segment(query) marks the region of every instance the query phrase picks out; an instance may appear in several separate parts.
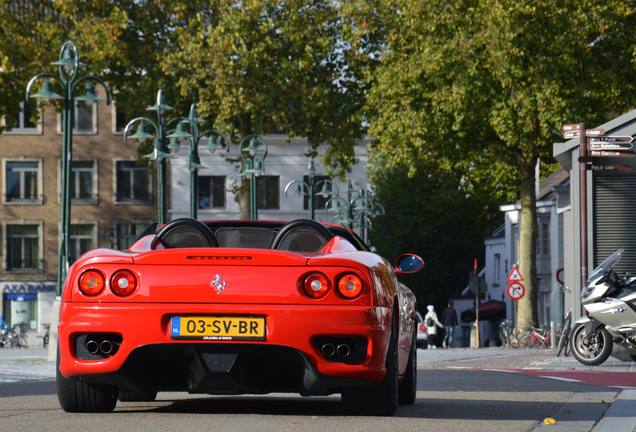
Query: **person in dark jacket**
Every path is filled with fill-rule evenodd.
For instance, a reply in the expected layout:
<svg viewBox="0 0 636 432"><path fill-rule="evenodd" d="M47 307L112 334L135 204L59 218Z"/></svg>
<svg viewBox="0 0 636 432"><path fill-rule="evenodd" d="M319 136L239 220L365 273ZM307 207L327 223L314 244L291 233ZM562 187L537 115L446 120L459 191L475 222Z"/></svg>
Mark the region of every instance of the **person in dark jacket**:
<svg viewBox="0 0 636 432"><path fill-rule="evenodd" d="M452 301L449 301L447 308L443 310L441 317L441 322L445 329L445 333L443 342L443 346L447 348L453 347L454 339L454 334L455 330L458 326L458 322L456 310L453 308L454 304Z"/></svg>

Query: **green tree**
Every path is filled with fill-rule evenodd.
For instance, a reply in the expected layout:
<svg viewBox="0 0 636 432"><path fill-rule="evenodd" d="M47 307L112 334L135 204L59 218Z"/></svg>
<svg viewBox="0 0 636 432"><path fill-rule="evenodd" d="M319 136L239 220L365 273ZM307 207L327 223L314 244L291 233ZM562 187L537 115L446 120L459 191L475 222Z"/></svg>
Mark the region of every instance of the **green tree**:
<svg viewBox="0 0 636 432"><path fill-rule="evenodd" d="M19 110L19 104L24 101L26 85L31 77L42 72L58 72L50 63L59 59L61 46L67 40L72 40L78 45L81 61L87 64L87 73L101 76L104 69L110 64L120 49L119 36L126 25L127 19L126 13L115 4L111 4L97 0L79 1L61 0L57 1L37 0L27 2L0 0L0 116L13 115Z"/></svg>
<svg viewBox="0 0 636 432"><path fill-rule="evenodd" d="M476 257L482 264L484 255L483 238L490 235L501 223L501 214L497 203L515 195L516 187L509 190L503 187L511 181L502 181L500 191L492 190L490 178L474 175L484 169L470 169L462 160L416 158L408 164L402 162L394 164L387 161L387 153L379 152L371 160L370 181L374 186L374 199L383 204L386 214L373 220L373 244L381 254L393 260L405 252L414 253L422 257L426 264L424 271L403 277L404 282L415 292L419 305L435 304L439 309L445 306L449 297L456 296L467 286L469 273ZM486 153L480 162L494 166L499 163ZM497 171L501 174L513 175L510 169L501 166Z"/></svg>
<svg viewBox="0 0 636 432"><path fill-rule="evenodd" d="M346 31L340 2L295 0L250 0L241 2L218 0L213 2L203 1L171 1L161 2L173 21L171 25L176 28L174 46L165 56L164 71L174 77L181 96L196 99L201 117L210 119L218 129L229 132L239 139L251 134L262 134L274 130L286 132L290 137L305 136L314 152L320 144L327 144L322 161L337 175L343 175L354 161L353 149L363 132L361 109L364 95L360 71L350 59L354 50L343 42L343 35ZM249 216L248 185L244 185L239 194L241 217Z"/></svg>
<svg viewBox="0 0 636 432"><path fill-rule="evenodd" d="M519 303L518 323L536 322L536 223L535 168L539 157L549 159L553 142L561 140L561 124L585 121L592 125L626 110L635 93L633 84L635 39L633 32L635 1L611 0L535 0L531 1L507 0L398 0L384 3L377 9L383 24L377 31L383 34L386 44L381 53L383 63L368 77L371 88L369 103L370 133L378 138L378 148L394 163L413 167L421 158L440 159L451 153L470 162L475 154L491 153L502 165L516 170L521 212L519 267L526 280L527 295ZM472 175L492 176L492 186L496 189L499 176L496 165L474 165Z"/></svg>

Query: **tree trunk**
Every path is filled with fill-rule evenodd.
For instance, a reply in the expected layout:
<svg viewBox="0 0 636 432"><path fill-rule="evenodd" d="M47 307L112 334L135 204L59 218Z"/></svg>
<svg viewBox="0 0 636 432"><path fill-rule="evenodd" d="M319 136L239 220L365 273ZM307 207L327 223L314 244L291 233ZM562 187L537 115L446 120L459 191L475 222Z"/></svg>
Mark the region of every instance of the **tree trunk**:
<svg viewBox="0 0 636 432"><path fill-rule="evenodd" d="M235 198L239 205L240 210L239 215L240 220L249 220L251 216L250 199L250 181L248 177L243 177L241 186L237 193Z"/></svg>
<svg viewBox="0 0 636 432"><path fill-rule="evenodd" d="M537 303L538 293L536 259L537 217L536 212L535 169L538 158L536 155L522 155L519 159L520 197L521 208L519 226L520 231L519 248L519 270L524 280L525 294L518 302L517 329L522 329L537 323Z"/></svg>

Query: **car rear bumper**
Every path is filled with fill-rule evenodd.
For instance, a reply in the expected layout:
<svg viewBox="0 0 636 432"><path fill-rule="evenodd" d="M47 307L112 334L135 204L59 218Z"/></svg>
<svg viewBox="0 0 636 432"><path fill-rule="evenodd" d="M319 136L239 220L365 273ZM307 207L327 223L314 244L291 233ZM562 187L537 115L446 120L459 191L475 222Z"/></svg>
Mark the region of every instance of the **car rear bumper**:
<svg viewBox="0 0 636 432"><path fill-rule="evenodd" d="M338 386L358 385L365 380L381 381L385 374L385 361L390 334L391 310L383 307L361 307L286 305L213 305L181 304L177 305L155 304L86 304L62 303L59 333L60 355L60 372L66 377L81 377L87 381L115 383L121 388L166 390L170 389L222 394L261 393L272 391L296 391L302 394L327 394L337 390ZM176 340L171 337L170 328L172 316L264 316L266 324L265 341L222 341ZM357 340L357 349L367 351L350 360L325 355L321 348L327 342L343 340ZM89 341L112 343L112 349L94 355L84 352ZM257 378L282 368L285 373L276 380ZM274 382L285 381L277 387Z"/></svg>

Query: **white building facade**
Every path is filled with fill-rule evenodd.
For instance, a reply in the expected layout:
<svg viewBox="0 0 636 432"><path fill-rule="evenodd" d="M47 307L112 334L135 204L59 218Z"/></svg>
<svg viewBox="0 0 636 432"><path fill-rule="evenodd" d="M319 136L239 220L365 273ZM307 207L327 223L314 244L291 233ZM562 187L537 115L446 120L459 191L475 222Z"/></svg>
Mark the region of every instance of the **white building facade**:
<svg viewBox="0 0 636 432"><path fill-rule="evenodd" d="M537 191L537 294L538 326L549 327L551 323L561 323L563 319L563 292L564 274L563 232L564 214L570 207L569 174L561 168L541 183ZM506 317L516 322L516 300L512 300L507 293L508 283L507 279L514 266L518 264L520 221L520 204L508 204L500 207L505 219L503 225L494 232L492 236L485 239L485 264L478 275L485 279L487 290L481 302L495 301L504 302L506 306ZM497 336L498 323L489 321L480 322L481 345L492 345ZM463 298L456 301L458 313L473 307L475 298L474 294L469 294L467 288ZM463 335L466 341L469 335Z"/></svg>
<svg viewBox="0 0 636 432"><path fill-rule="evenodd" d="M288 135L278 134L260 136L268 145L268 151L264 161L264 173L258 177L257 195L259 203L258 218L262 220L291 220L309 217L307 189L303 187L303 195L294 194L295 187L290 187L286 195L285 190L287 185L294 180L308 182L309 164L313 161L315 171L314 184L318 184L322 180L327 179L326 170L320 163L325 150L318 147L317 156L313 158L307 156L312 150L305 139L297 138L289 140ZM217 150L213 153L199 146L199 156L204 167L198 171L199 185L199 202L197 218L201 220L235 220L239 218L240 208L236 198L236 190L241 184L238 146L231 145L229 153ZM188 149L180 151L170 159L170 188L169 219L189 217L190 201L190 172L183 166L187 163ZM354 198L358 196L360 189L367 190L367 171L368 159L367 142L363 140L355 148L356 163L344 181L336 178L332 180L337 190L329 184L331 191L346 200L349 180L351 183ZM317 197L318 204L315 214L316 221L331 222L337 214L325 210L325 204L330 197ZM317 195L322 189L322 185L314 190Z"/></svg>

